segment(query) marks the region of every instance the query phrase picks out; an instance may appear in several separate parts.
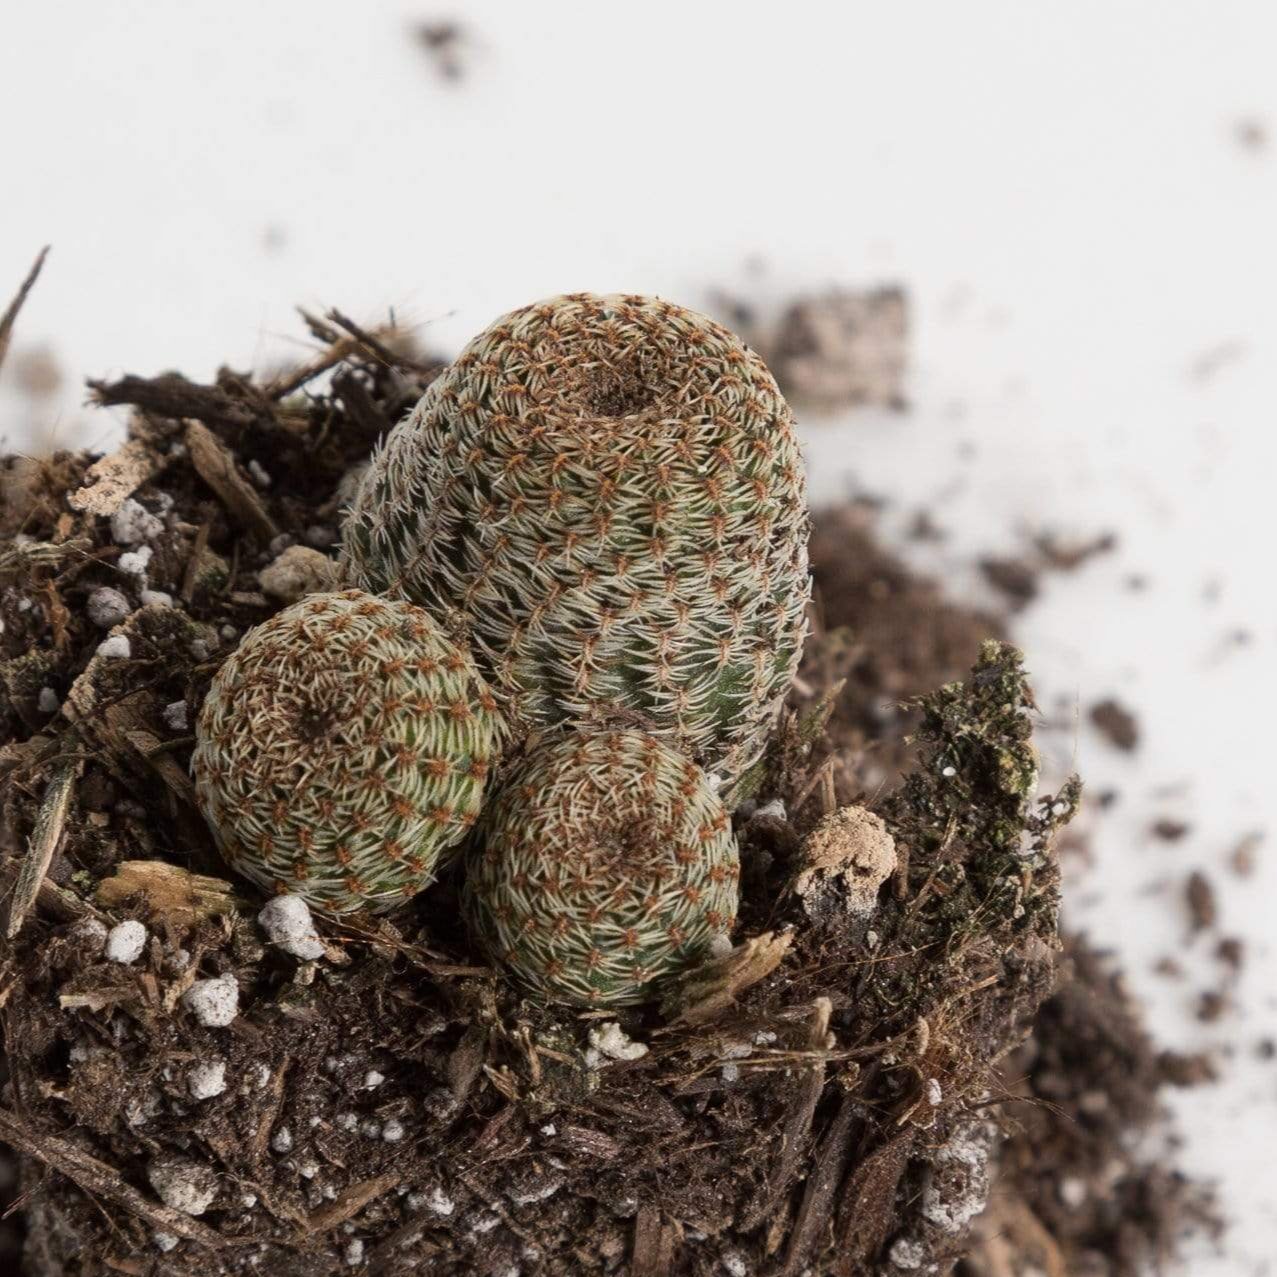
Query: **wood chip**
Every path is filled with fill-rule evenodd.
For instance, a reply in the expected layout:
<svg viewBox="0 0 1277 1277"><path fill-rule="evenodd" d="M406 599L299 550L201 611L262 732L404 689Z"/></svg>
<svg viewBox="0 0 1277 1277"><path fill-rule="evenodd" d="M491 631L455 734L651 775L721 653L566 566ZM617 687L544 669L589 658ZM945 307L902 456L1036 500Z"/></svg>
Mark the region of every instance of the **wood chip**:
<svg viewBox="0 0 1277 1277"><path fill-rule="evenodd" d="M673 1270L674 1246L676 1239L674 1229L662 1222L659 1209L653 1206L645 1205L639 1209L635 1221L631 1270L632 1277L669 1277Z"/></svg>
<svg viewBox="0 0 1277 1277"><path fill-rule="evenodd" d="M130 860L119 863L114 874L100 883L96 893L96 901L106 909L119 908L132 898L142 897L152 915L164 918L180 926L188 926L201 919L227 915L237 912L233 886L223 879L193 873L170 863L150 860Z"/></svg>
<svg viewBox="0 0 1277 1277"><path fill-rule="evenodd" d="M565 1151L577 1156L600 1162L613 1160L621 1155L623 1151L622 1147L615 1139L603 1132L573 1125L561 1127L558 1139L558 1146Z"/></svg>
<svg viewBox="0 0 1277 1277"><path fill-rule="evenodd" d="M791 1277L800 1271L819 1232L829 1225L829 1210L835 1191L843 1179L850 1154L851 1137L857 1104L850 1096L844 1096L837 1113L817 1151L807 1179L804 1193L789 1241L783 1271L784 1277Z"/></svg>
<svg viewBox="0 0 1277 1277"><path fill-rule="evenodd" d="M132 701L107 708L106 717L115 732L135 749L178 798L190 805L195 805L195 790L191 778L167 750L165 743L147 729L133 726L140 706Z"/></svg>
<svg viewBox="0 0 1277 1277"><path fill-rule="evenodd" d="M661 1010L669 1018L671 1027L705 1023L730 1008L740 993L768 976L779 964L792 945L793 935L789 932L778 934L766 932L737 946L722 958L705 963L684 977L662 1004Z"/></svg>
<svg viewBox="0 0 1277 1277"><path fill-rule="evenodd" d="M97 461L86 472L84 486L66 497L73 510L97 516L109 516L117 512L129 496L141 485L163 469L168 462L144 441L135 438L116 452Z"/></svg>
<svg viewBox="0 0 1277 1277"><path fill-rule="evenodd" d="M449 1087L455 1100L464 1103L480 1073L486 1056L489 1030L479 1025L471 1025L449 1057L447 1065L447 1076Z"/></svg>
<svg viewBox="0 0 1277 1277"><path fill-rule="evenodd" d="M759 1188L740 1226L740 1232L752 1231L772 1216L789 1190L806 1155L812 1120L824 1087L827 1064L823 1058L815 1061L791 1092L787 1113L782 1126L780 1147L766 1180ZM821 996L813 1002L808 1022L807 1046L815 1052L829 1051L834 1043L828 1029L832 1008L831 1000Z"/></svg>
<svg viewBox="0 0 1277 1277"><path fill-rule="evenodd" d="M20 931L30 908L37 896L62 835L74 790L74 785L83 765L82 759L62 764L54 773L46 789L12 897L6 929L6 938L12 940Z"/></svg>
<svg viewBox="0 0 1277 1277"><path fill-rule="evenodd" d="M192 421L187 426L186 441L194 467L201 477L223 502L229 512L245 529L267 542L278 535L278 528L267 512L255 489L239 472L231 452L214 433L201 423Z"/></svg>
<svg viewBox="0 0 1277 1277"><path fill-rule="evenodd" d="M0 1139L64 1175L85 1192L111 1201L150 1224L153 1229L170 1233L196 1242L213 1250L240 1243L243 1239L222 1235L187 1214L151 1200L123 1181L115 1169L89 1155L81 1147L60 1136L32 1129L13 1112L0 1107Z"/></svg>
<svg viewBox="0 0 1277 1277"><path fill-rule="evenodd" d="M398 1185L401 1176L394 1172L388 1172L369 1180L350 1186L331 1202L315 1210L309 1217L305 1226L305 1232L313 1233L326 1231L342 1224L352 1218L374 1200Z"/></svg>
<svg viewBox="0 0 1277 1277"><path fill-rule="evenodd" d="M839 1256L838 1277L847 1277L862 1270L879 1252L888 1235L897 1224L896 1193L916 1137L915 1128L908 1128L893 1136L890 1141L862 1159L851 1174L841 1196L839 1211L842 1226L838 1249Z"/></svg>

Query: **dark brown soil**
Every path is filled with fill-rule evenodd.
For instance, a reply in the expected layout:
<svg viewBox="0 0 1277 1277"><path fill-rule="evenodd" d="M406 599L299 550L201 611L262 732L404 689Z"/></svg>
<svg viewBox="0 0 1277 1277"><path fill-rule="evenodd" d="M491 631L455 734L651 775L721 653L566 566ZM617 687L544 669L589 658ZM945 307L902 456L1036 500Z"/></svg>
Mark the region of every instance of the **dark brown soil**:
<svg viewBox="0 0 1277 1277"><path fill-rule="evenodd" d="M1160 1122L1159 1092L1164 1085L1194 1085L1214 1079L1209 1059L1158 1052L1140 1024L1139 1017L1109 959L1082 937L1068 943L1058 991L1041 1009L1032 1040L1005 1063L1006 1084L1021 1100L1007 1109L1016 1119L1002 1152L1001 1171L981 1239L965 1269L974 1277L1026 1271L1004 1264L1007 1253L1053 1277L1130 1277L1161 1269L1187 1234L1219 1230L1209 1194L1165 1161L1136 1151L1137 1140Z"/></svg>
<svg viewBox="0 0 1277 1277"><path fill-rule="evenodd" d="M649 1053L625 1063L588 1054L597 1018L533 1006L477 961L457 918L453 879L378 923L324 926L330 957L302 964L263 944L252 891L241 882L162 889L108 909L103 901L124 861L164 862L219 879L227 874L189 800L189 729L209 677L243 632L279 607L256 576L289 543L330 547L352 471L438 368L391 332L367 333L336 314L311 326L324 347L309 368L260 385L227 370L209 387L174 376L97 386L102 402L138 404L127 450L104 466L81 454L4 467L8 542L0 545L0 779L4 784L4 876L12 939L0 941L0 1012L9 1078L0 1101L0 1135L18 1149L30 1275L375 1274L842 1274L948 1272L967 1250L1006 1133L1027 1129L1011 1066L1055 980L1057 873L1050 842L1078 802L1074 784L1038 803L1028 789L1032 703L1014 650L993 642L1001 623L954 606L875 544L869 512L858 507L818 518L813 548L819 606L803 670L753 799L737 813L746 891L734 968L706 975L707 990L614 1017ZM789 889L805 833L836 804L865 801L887 821L902 861L867 928L812 925ZM139 583L102 512L123 488L161 521L145 582L176 605L136 609L114 632L128 639L127 657L105 659L86 601L104 585L139 603ZM1149 1118L1159 1077L1132 1116L1116 1094L1110 1125L1080 1150L1061 1140L1045 1160L1022 1162L1013 1136L1002 1175L1067 1252L1071 1234L1035 1196L1027 1175L1090 1175L1088 1158ZM177 1155L217 1174L217 1198L198 1220L162 1207L146 1172ZM240 1013L227 1029L199 1025L180 998L192 979L233 973ZM149 943L133 965L104 962L84 919L145 921ZM1110 1085L1091 1055L1062 1053L1063 1087L1082 1093ZM1129 1197L1172 1201L1150 1168L1131 1163ZM226 1091L193 1099L192 1068L223 1062ZM1131 1228L1155 1251L1165 1240L1145 1203Z"/></svg>

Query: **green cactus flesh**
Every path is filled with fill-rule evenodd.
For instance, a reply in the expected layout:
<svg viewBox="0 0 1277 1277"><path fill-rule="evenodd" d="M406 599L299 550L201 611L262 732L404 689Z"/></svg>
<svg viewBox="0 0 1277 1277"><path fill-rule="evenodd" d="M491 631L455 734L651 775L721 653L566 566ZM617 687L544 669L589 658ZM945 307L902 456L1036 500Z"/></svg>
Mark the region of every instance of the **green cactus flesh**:
<svg viewBox="0 0 1277 1277"><path fill-rule="evenodd" d="M496 704L471 659L419 607L354 591L310 595L250 632L217 672L198 719L193 765L198 803L226 860L236 871L267 890L294 892L329 914L393 907L430 884L442 853L460 841L475 822L502 731Z"/></svg>
<svg viewBox="0 0 1277 1277"><path fill-rule="evenodd" d="M558 298L511 313L482 333L438 379L374 458L344 527L344 567L352 583L436 609L455 608L467 618L475 655L511 718L535 728L601 710L632 714L726 781L738 775L759 755L800 656L809 591L805 481L792 415L762 360L728 331L704 316L649 297L580 295Z"/></svg>
<svg viewBox="0 0 1277 1277"><path fill-rule="evenodd" d="M699 767L648 732L570 726L536 739L490 800L467 869L467 909L476 937L497 963L543 1000L597 1006L632 1004L658 995L663 981L701 960L715 936L728 934L735 920L739 888L738 852L728 816Z"/></svg>

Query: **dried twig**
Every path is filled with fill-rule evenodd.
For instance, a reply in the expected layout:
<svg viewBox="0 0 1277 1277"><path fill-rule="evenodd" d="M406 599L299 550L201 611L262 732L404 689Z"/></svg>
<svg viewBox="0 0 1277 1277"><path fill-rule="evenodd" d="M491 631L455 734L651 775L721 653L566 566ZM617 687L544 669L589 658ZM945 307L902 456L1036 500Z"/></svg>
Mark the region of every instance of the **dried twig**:
<svg viewBox="0 0 1277 1277"><path fill-rule="evenodd" d="M195 1241L211 1249L220 1249L238 1243L243 1239L221 1235L185 1213L151 1200L124 1182L115 1169L92 1157L77 1145L59 1136L31 1129L13 1112L0 1107L0 1138L28 1156L32 1157L64 1175L85 1192L112 1201L148 1222L153 1228Z"/></svg>
<svg viewBox="0 0 1277 1277"><path fill-rule="evenodd" d="M269 1084L268 1100L251 1143L253 1163L260 1163L266 1155L268 1141L283 1104L285 1079L293 1063L292 1058L288 1056L280 1065L273 1075Z"/></svg>
<svg viewBox="0 0 1277 1277"><path fill-rule="evenodd" d="M728 1009L742 991L765 978L778 966L792 943L792 933L775 934L768 932L747 940L720 959L710 961L693 970L679 982L662 1004L662 1011L670 1018L670 1027L705 1023Z"/></svg>
<svg viewBox="0 0 1277 1277"><path fill-rule="evenodd" d="M850 1155L852 1127L858 1105L850 1095L843 1097L838 1111L818 1150L807 1178L806 1186L790 1238L783 1271L784 1277L790 1277L799 1271L820 1230L827 1228L830 1204L835 1191L843 1178Z"/></svg>
<svg viewBox="0 0 1277 1277"><path fill-rule="evenodd" d="M45 246L39 253L35 261L11 302L0 318L0 369L3 366L10 342L12 332L19 313L41 272L49 247Z"/></svg>
<svg viewBox="0 0 1277 1277"><path fill-rule="evenodd" d="M273 404L242 379L229 378L231 390L222 385L205 385L194 383L177 373L167 373L151 379L129 375L110 383L92 380L87 383L100 406L132 405L159 416L174 419L188 418L234 430L256 426L270 429L278 425Z"/></svg>
<svg viewBox="0 0 1277 1277"><path fill-rule="evenodd" d="M325 319L350 335L361 346L378 361L389 367L394 367L423 371L430 367L394 351L385 345L377 333L367 331L337 309L331 309L325 314ZM381 330L388 335L395 330Z"/></svg>
<svg viewBox="0 0 1277 1277"><path fill-rule="evenodd" d="M769 1175L757 1194L740 1226L743 1232L751 1231L771 1217L796 1176L802 1159L807 1154L807 1141L813 1117L824 1086L826 1067L825 1055L821 1054L803 1076L790 1098L788 1111L781 1129L781 1146ZM827 997L814 1000L808 1023L807 1045L813 1052L824 1053L834 1044L828 1028L833 1005Z"/></svg>
<svg viewBox="0 0 1277 1277"><path fill-rule="evenodd" d="M331 1202L315 1210L306 1221L303 1234L325 1231L339 1226L354 1216L367 1205L399 1184L400 1176L394 1172L390 1172L350 1186Z"/></svg>
<svg viewBox="0 0 1277 1277"><path fill-rule="evenodd" d="M38 894L62 834L74 789L74 783L83 766L82 760L64 762L52 776L41 804L26 855L23 861L11 901L5 937L11 941L20 931L30 908Z"/></svg>
<svg viewBox="0 0 1277 1277"><path fill-rule="evenodd" d="M267 512L255 490L239 473L229 450L208 428L194 420L187 426L186 441L195 469L221 500L233 517L249 531L267 541L278 535L278 528Z"/></svg>

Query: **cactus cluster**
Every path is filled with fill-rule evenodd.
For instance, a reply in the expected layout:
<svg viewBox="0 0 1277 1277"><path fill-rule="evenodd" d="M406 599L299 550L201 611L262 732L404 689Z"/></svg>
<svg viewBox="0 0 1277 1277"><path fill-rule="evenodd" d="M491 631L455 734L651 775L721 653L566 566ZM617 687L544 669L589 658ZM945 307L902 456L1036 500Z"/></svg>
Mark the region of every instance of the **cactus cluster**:
<svg viewBox="0 0 1277 1277"><path fill-rule="evenodd" d="M622 1005L649 999L664 980L702 957L715 936L729 932L737 910L740 865L728 815L696 765L648 732L566 726L532 742L484 811L481 848L471 857L466 884L467 907L474 928L496 960L544 999L589 1006Z"/></svg>
<svg viewBox="0 0 1277 1277"><path fill-rule="evenodd" d="M373 460L345 524L343 562L350 581L365 589L411 600L431 610L455 608L467 618L474 653L511 719L533 728L607 711L630 713L725 781L736 777L758 757L799 658L809 591L804 477L791 413L763 362L722 326L699 314L650 297L577 294L520 309L495 322L442 374Z"/></svg>
<svg viewBox="0 0 1277 1277"><path fill-rule="evenodd" d="M217 672L199 716L193 765L198 803L231 867L266 890L293 892L329 914L392 907L431 883L441 855L463 838L476 819L503 727L495 702L468 654L449 639L428 614L413 605L350 591L310 595L251 631Z"/></svg>
<svg viewBox="0 0 1277 1277"><path fill-rule="evenodd" d="M438 379L370 463L343 526L344 592L310 594L250 633L218 672L198 720L194 768L198 801L230 865L264 888L290 893L329 913L391 907L429 884L444 854L480 822L466 867L464 899L477 940L537 996L576 1005L609 1006L645 1001L731 930L737 910L740 864L728 814L720 798L758 757L800 657L809 591L804 477L791 413L759 357L712 320L653 298L578 294L523 308L492 324ZM499 747L513 731L523 745L478 816ZM467 633L468 650L439 628L443 617Z"/></svg>

